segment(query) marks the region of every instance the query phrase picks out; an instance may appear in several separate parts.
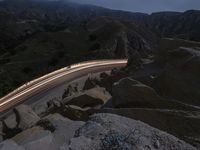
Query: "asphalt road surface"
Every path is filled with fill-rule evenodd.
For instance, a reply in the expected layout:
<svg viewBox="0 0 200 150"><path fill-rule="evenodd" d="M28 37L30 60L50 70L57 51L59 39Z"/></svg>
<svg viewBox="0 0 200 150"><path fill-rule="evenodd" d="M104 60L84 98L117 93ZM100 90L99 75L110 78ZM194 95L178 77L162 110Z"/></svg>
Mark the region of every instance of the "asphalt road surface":
<svg viewBox="0 0 200 150"><path fill-rule="evenodd" d="M61 83L68 82L86 75L90 73L92 73L110 70L114 68L118 68L125 67L127 63L127 59L118 59L114 60L100 60L84 62L77 64L72 65L53 72L51 73L34 80L27 83L0 99L0 114L21 103L25 102L28 98L32 97L45 90L46 89L50 89L61 84Z"/></svg>

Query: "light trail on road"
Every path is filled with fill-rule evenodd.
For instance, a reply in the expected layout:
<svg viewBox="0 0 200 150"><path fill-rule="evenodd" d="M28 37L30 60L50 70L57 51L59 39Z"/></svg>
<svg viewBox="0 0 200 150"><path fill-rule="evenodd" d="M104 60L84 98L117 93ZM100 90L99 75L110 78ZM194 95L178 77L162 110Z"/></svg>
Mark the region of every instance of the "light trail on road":
<svg viewBox="0 0 200 150"><path fill-rule="evenodd" d="M29 82L23 85L17 89L5 96L0 99L0 113L1 113L23 102L30 97L39 93L48 88L55 87L55 86L65 82L70 81L76 78L78 78L87 74L97 72L103 71L110 70L113 68L118 68L125 67L127 63L127 59L118 59L116 60L105 60L89 61L76 64L60 69L48 74L36 79Z"/></svg>

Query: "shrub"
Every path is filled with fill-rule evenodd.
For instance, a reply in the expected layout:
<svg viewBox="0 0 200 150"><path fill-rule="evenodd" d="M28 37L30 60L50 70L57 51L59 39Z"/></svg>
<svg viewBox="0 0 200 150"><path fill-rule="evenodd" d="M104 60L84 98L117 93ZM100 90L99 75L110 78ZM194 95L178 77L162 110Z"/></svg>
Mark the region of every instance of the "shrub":
<svg viewBox="0 0 200 150"><path fill-rule="evenodd" d="M101 45L99 43L95 43L88 49L91 51L93 51L101 48Z"/></svg>

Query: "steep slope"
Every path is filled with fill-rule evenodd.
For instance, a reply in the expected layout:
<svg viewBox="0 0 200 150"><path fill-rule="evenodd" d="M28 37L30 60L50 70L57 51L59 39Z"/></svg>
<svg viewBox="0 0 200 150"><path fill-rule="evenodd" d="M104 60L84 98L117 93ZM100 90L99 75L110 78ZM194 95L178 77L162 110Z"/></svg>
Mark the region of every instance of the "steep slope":
<svg viewBox="0 0 200 150"><path fill-rule="evenodd" d="M100 17L88 23L88 29L90 32L90 40L94 43L90 50L94 52L94 56L100 56L104 55L104 57L106 56L118 58L129 58L129 66L134 67L134 68L141 64L141 60L142 58L146 58L150 55L156 52L157 42L158 40L156 35L142 25L131 22L108 17Z"/></svg>
<svg viewBox="0 0 200 150"><path fill-rule="evenodd" d="M135 13L112 10L94 6L77 4L69 2L57 1L43 1L7 0L0 3L0 66L1 96L5 94L28 80L72 63L84 60L102 58L114 58L129 57L129 65L136 69L141 63L141 58L147 57L157 50L157 36L146 28L145 26L161 36L180 37L182 38L198 40L199 30L199 11L188 11L184 13L168 12L155 13L151 15L139 13Z"/></svg>
<svg viewBox="0 0 200 150"><path fill-rule="evenodd" d="M70 26L64 29L58 31L40 32L36 33L20 44L14 48L11 48L8 53L0 56L0 60L1 74L0 78L1 84L1 95L3 95L15 88L21 84L36 77L68 65L74 63L86 60L96 59L113 58L125 58L130 56L132 58L133 54L137 56L137 60L143 57L146 57L150 54L155 50L156 36L147 29L143 27L133 23L113 18L105 17L102 17L95 19L84 26L80 25Z"/></svg>

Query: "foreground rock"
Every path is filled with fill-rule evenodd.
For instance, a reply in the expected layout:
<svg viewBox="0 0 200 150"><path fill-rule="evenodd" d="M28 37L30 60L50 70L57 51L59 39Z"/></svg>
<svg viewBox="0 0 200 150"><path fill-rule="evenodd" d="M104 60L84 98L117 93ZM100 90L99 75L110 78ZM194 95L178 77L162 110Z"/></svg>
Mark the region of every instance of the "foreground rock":
<svg viewBox="0 0 200 150"><path fill-rule="evenodd" d="M96 87L95 88L88 90L73 98L66 102L67 105L75 105L83 108L88 107L94 107L99 106L103 104L111 98L111 96L104 88Z"/></svg>
<svg viewBox="0 0 200 150"><path fill-rule="evenodd" d="M164 149L187 150L195 150L195 148L185 142L180 140L173 136L152 127L139 121L137 121L123 117L115 115L107 114L98 114L92 116L90 120L82 127L77 131L75 137L71 140L69 146L67 143L62 146L61 150L79 150L80 148L83 150L88 150L93 149L97 150L116 149L124 149L128 150L137 149Z"/></svg>
<svg viewBox="0 0 200 150"><path fill-rule="evenodd" d="M54 150L55 148L53 141L53 136L51 132L43 129L39 127L34 127L29 129L28 129L22 132L14 137L13 136L13 140L17 142L18 144L22 146L27 150L32 150L45 149Z"/></svg>
<svg viewBox="0 0 200 150"><path fill-rule="evenodd" d="M18 145L12 140L7 140L1 143L0 144L0 150L26 150L24 148Z"/></svg>
<svg viewBox="0 0 200 150"><path fill-rule="evenodd" d="M122 79L118 82L114 84L113 89L113 99L112 101L113 107L122 108L150 108L167 109L171 109L190 110L199 110L191 106L187 105L184 104L174 100L167 100L162 98L156 93L154 89L139 82L131 78L125 78L123 79Z"/></svg>
<svg viewBox="0 0 200 150"><path fill-rule="evenodd" d="M61 146L65 143L69 143L70 139L75 136L75 131L85 124L81 121L73 121L58 114L52 114L47 116L38 123L38 125L23 131L12 138L12 140L18 143L14 146L17 148L17 144L23 147L27 150L59 150ZM11 149L6 149L9 150ZM1 146L0 149L1 150Z"/></svg>
<svg viewBox="0 0 200 150"><path fill-rule="evenodd" d="M173 97L178 100L189 104L196 105L200 106L200 91L199 93L200 85L200 77L199 79L200 73L200 51L190 48L183 48L183 47L170 52L169 53L165 70L155 81L154 83L154 87L159 93L160 94L164 96Z"/></svg>
<svg viewBox="0 0 200 150"><path fill-rule="evenodd" d="M85 122L80 121L73 121L58 114L54 114L50 115L44 118L47 120L55 127L55 131L53 132L54 138L54 139L55 146L56 144L58 148L60 146L66 142L68 143L70 139L74 136L76 130L80 128L84 123Z"/></svg>
<svg viewBox="0 0 200 150"><path fill-rule="evenodd" d="M128 108L112 109L108 108L110 109L104 109L100 110L100 112L105 113L110 113L119 115L123 116L137 120L139 120L152 126L156 128L171 134L191 144L200 149L200 137L199 139L200 131L200 127L199 129L200 123L200 112L198 111L189 111L169 110L156 109L136 108Z"/></svg>
<svg viewBox="0 0 200 150"><path fill-rule="evenodd" d="M38 117L37 115L29 106L25 105L21 105L15 108L16 112L17 116L18 114L19 119L19 123L18 127L22 129L23 130L31 127L37 123L40 119L39 115Z"/></svg>

